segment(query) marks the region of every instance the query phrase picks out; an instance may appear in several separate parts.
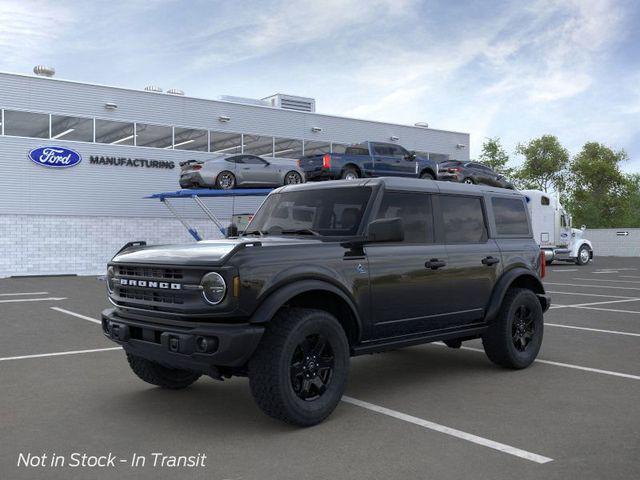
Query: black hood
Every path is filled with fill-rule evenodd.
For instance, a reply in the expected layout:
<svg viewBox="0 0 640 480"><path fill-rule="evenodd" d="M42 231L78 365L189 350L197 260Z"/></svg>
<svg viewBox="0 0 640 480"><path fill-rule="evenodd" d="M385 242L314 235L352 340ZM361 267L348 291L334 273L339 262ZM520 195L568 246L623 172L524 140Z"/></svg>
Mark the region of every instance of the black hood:
<svg viewBox="0 0 640 480"><path fill-rule="evenodd" d="M271 246L293 245L302 244L317 243L321 241L314 238L266 236L267 237L245 237L237 239L205 240L192 244L143 246L130 247L115 255L112 261L119 263L168 265L222 265L237 252L245 248L267 248Z"/></svg>

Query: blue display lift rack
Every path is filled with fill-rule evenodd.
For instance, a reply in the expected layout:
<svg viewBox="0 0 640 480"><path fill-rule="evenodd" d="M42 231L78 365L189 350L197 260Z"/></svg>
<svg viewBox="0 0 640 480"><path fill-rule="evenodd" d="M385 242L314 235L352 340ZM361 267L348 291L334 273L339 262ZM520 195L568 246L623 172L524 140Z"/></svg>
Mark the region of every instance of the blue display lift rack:
<svg viewBox="0 0 640 480"><path fill-rule="evenodd" d="M187 221L178 214L171 202L174 199L178 199L191 198L209 219L213 222L223 235L226 235L226 229L211 210L206 205L201 198L235 197L242 196L267 196L273 189L234 189L224 190L202 189L184 189L179 191L158 193L143 197L150 199L159 199L167 208L175 218L179 220L196 241L204 240L197 230L190 225Z"/></svg>

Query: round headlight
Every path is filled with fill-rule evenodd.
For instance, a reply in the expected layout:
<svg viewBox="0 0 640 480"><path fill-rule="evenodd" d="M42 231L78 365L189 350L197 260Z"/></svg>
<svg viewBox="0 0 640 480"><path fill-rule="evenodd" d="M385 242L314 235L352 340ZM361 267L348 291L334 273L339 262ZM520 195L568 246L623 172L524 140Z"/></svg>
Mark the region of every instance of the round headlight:
<svg viewBox="0 0 640 480"><path fill-rule="evenodd" d="M205 300L212 305L216 305L223 301L226 294L227 287L224 279L220 274L213 272L207 274L202 278L201 285L203 289L202 293Z"/></svg>
<svg viewBox="0 0 640 480"><path fill-rule="evenodd" d="M109 266L107 270L106 282L108 291L109 293L113 293L114 289L114 284L115 270L113 266Z"/></svg>

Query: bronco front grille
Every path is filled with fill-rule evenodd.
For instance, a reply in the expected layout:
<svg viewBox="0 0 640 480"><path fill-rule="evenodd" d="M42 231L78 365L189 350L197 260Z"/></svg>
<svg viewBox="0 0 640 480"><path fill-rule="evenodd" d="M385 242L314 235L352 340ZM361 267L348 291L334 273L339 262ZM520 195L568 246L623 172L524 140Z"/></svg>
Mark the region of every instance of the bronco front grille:
<svg viewBox="0 0 640 480"><path fill-rule="evenodd" d="M133 266L117 266L115 275L125 277L148 278L162 280L180 280L184 278L183 271L180 269L151 267Z"/></svg>

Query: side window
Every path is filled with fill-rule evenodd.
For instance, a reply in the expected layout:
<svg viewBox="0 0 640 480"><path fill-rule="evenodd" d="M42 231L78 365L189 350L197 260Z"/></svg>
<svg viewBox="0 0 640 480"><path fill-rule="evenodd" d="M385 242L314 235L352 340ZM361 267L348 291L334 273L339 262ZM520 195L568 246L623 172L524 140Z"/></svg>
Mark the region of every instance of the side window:
<svg viewBox="0 0 640 480"><path fill-rule="evenodd" d="M433 219L430 195L419 193L407 193L388 191L385 193L376 218L401 218L404 226L404 243L433 243L434 237Z"/></svg>
<svg viewBox="0 0 640 480"><path fill-rule="evenodd" d="M387 156L391 154L390 149L386 145L382 145L374 144L374 150L376 155L385 156Z"/></svg>
<svg viewBox="0 0 640 480"><path fill-rule="evenodd" d="M527 236L530 234L524 202L519 198L505 198L493 197L492 203L496 226L498 235L520 235Z"/></svg>
<svg viewBox="0 0 640 480"><path fill-rule="evenodd" d="M450 195L443 195L439 197L442 214L446 243L483 243L487 241L488 236L483 211L481 198L477 197L456 196Z"/></svg>
<svg viewBox="0 0 640 480"><path fill-rule="evenodd" d="M263 165L267 163L262 159L258 157L249 155L243 157L243 161L242 163L246 164L259 165Z"/></svg>
<svg viewBox="0 0 640 480"><path fill-rule="evenodd" d="M402 158L404 158L407 153L401 146L389 146L389 150L391 151L391 155L395 157Z"/></svg>
<svg viewBox="0 0 640 480"><path fill-rule="evenodd" d="M229 157L225 159L227 162L231 163L235 163L239 164L244 163L243 161L243 157L241 156L235 156L233 157Z"/></svg>

